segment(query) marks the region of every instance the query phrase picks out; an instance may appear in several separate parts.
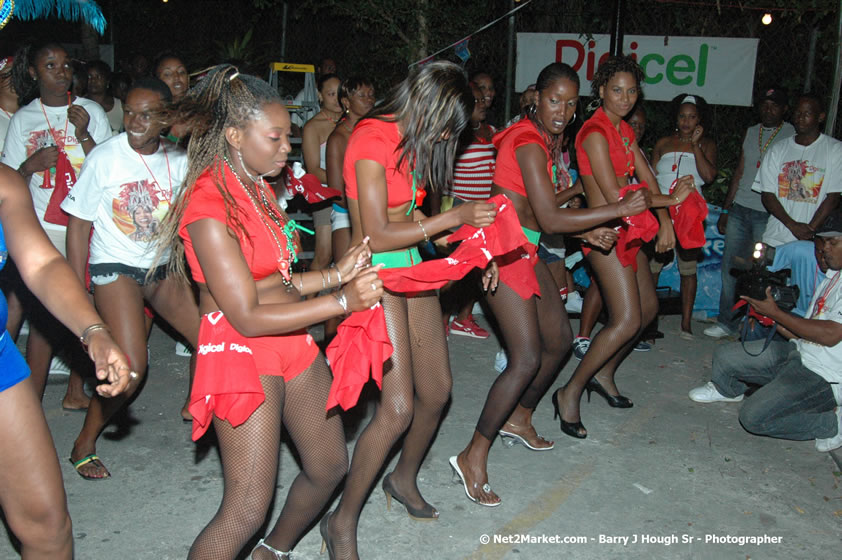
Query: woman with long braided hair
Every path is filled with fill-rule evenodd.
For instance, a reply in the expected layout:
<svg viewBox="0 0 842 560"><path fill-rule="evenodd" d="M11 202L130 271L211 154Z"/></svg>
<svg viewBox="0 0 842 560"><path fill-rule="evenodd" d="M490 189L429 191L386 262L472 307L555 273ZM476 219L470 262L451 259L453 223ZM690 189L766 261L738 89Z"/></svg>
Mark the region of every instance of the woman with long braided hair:
<svg viewBox="0 0 842 560"><path fill-rule="evenodd" d="M390 93L385 103L359 121L351 135L345 155L343 174L352 229L352 245L369 236L374 263L383 263L388 268L406 267L421 262L417 245L438 234L467 223L478 228L491 225L496 217L495 205L483 202L471 202L429 218L417 211L418 195L428 189L442 189L451 182L458 139L469 121L474 103L464 71L450 62L432 62L416 69ZM356 532L360 514L370 489L396 441L406 432L400 458L394 471L382 479L385 495L402 503L412 518L437 519L438 511L423 498L417 486L417 475L449 397L452 382L440 305L435 290L409 294L386 291L382 303L393 354L384 365L381 397L373 418L358 438L343 495L337 509L322 519L321 532L332 559L357 559Z"/></svg>
<svg viewBox="0 0 842 560"><path fill-rule="evenodd" d="M367 309L379 301L383 289L375 267L362 271L370 255L365 239L350 249L329 276L319 271L295 273L290 270L300 246L295 223L277 206L263 177L278 175L285 166L289 149L290 118L277 92L261 79L241 74L231 65L217 67L181 102L175 118L192 126L185 186L162 225L163 246L172 249L171 274L185 278L184 256L199 290L200 325L197 370L190 398L195 440L213 423L218 438L224 474L224 494L219 510L192 545L189 559L233 559L263 523L275 489L281 426L285 426L300 455L303 468L290 487L283 510L273 529L250 554L253 560L288 558L291 548L318 515L347 470L347 452L340 418L324 411L332 378L325 361L305 327L353 311ZM302 297L328 288L341 288L337 293L302 301Z"/></svg>

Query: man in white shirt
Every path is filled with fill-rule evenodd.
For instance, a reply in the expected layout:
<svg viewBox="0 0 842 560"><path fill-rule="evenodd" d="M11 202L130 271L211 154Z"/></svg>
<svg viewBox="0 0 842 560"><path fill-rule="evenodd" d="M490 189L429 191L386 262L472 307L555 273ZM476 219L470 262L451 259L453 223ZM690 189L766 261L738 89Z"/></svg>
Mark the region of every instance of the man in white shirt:
<svg viewBox="0 0 842 560"><path fill-rule="evenodd" d="M777 331L788 341L774 340L757 356L765 341L738 343L719 346L714 354L712 381L689 392L690 399L702 403L742 401L750 385L760 385L759 389L747 398L740 411L740 421L746 430L755 434L797 440L815 439L817 451L826 452L842 447L842 346L842 213L836 211L827 219L815 234L823 242L821 254L828 268L825 278L815 291L808 312L803 318L779 309L768 289L765 300L745 298L755 311L777 322Z"/></svg>
<svg viewBox="0 0 842 560"><path fill-rule="evenodd" d="M826 116L821 99L811 94L800 95L791 118L797 134L772 146L761 164L759 189L763 206L771 213L762 241L774 247L797 240L811 240L816 230L839 204L842 190L842 143L819 132Z"/></svg>
<svg viewBox="0 0 842 560"><path fill-rule="evenodd" d="M126 131L99 145L85 161L78 181L60 207L71 216L67 229L67 258L84 283L86 263L90 264L90 281L97 309L139 375L121 396L109 399L93 396L84 424L71 453L71 460L81 476L87 479L107 478L110 474L96 454L96 439L108 421L127 401L138 388L147 370L147 328L143 305L149 306L195 347L198 337L199 311L190 286L166 277L167 254L157 257L158 246L153 237L182 186L187 170L187 158L184 150L159 138L164 125L160 117L171 96L168 86L157 78L146 77L136 80L129 91L124 107L123 124Z"/></svg>

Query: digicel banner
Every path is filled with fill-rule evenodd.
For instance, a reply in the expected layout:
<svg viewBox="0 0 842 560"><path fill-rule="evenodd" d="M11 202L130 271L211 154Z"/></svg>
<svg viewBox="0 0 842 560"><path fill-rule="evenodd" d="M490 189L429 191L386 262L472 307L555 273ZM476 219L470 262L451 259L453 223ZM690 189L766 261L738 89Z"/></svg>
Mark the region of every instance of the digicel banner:
<svg viewBox="0 0 842 560"><path fill-rule="evenodd" d="M745 106L751 106L758 39L742 38L686 37L669 36L666 45L664 36L627 35L624 40L624 53L633 56L640 64L646 75L643 88L646 99L668 101L680 93L685 92L702 95L709 103ZM516 91L522 91L535 82L542 68L553 61L563 62L572 66L580 75L582 96L590 96L590 82L600 61L609 55L610 35L594 35L592 39L575 34L517 33L517 48Z"/></svg>

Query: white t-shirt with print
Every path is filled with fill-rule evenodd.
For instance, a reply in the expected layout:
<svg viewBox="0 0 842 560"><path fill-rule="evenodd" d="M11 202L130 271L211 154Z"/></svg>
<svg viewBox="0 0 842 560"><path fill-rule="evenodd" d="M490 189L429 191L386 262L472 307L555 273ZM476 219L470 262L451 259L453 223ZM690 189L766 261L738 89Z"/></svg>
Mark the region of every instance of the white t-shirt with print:
<svg viewBox="0 0 842 560"><path fill-rule="evenodd" d="M0 161L16 170L34 153L44 147L57 145L64 149L78 178L85 155L84 151L76 135L75 126L67 120L68 106L53 107L42 105L40 99L36 99L17 111L12 117ZM29 186L37 216L45 229L63 231L65 226L45 222L43 218L49 203L55 184L55 175L51 172L49 184L44 185L44 171L39 171L31 175ZM72 103L82 107L87 111L90 117L88 132L95 143L99 144L113 135L104 110L95 102L78 96Z"/></svg>
<svg viewBox="0 0 842 560"><path fill-rule="evenodd" d="M803 365L823 378L831 384L838 403L842 404L842 358L842 342L830 347L801 339L794 340L798 348ZM842 323L842 271L828 270L825 278L816 290L811 301L806 317L810 319L827 320ZM821 297L825 298L824 304L820 306L816 304Z"/></svg>
<svg viewBox="0 0 842 560"><path fill-rule="evenodd" d="M804 223L808 223L828 194L842 192L842 142L822 134L808 146L797 144L794 136L772 144L762 161L760 173L760 192L774 194L778 199L787 213L793 220ZM770 215L762 241L770 246L777 246L794 241L797 239L782 222Z"/></svg>
<svg viewBox="0 0 842 560"><path fill-rule="evenodd" d="M154 154L142 156L130 147L126 133L121 133L93 149L83 164L79 179L61 205L62 210L73 216L93 223L93 234L90 246L90 264L117 263L140 268L149 268L153 263L157 247L150 241L170 207L171 202L179 193L187 171L186 151L164 140Z"/></svg>
<svg viewBox="0 0 842 560"><path fill-rule="evenodd" d="M0 153L2 153L3 148L6 135L8 130L12 115L8 113L0 107Z"/></svg>

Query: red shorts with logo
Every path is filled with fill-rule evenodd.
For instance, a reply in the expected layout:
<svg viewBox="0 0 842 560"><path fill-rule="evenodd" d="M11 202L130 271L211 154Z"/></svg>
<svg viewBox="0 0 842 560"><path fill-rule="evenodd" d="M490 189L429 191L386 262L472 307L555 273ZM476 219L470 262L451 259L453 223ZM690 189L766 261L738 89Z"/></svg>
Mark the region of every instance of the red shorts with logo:
<svg viewBox="0 0 842 560"><path fill-rule="evenodd" d="M319 349L312 337L304 330L282 335L247 338L233 328L222 313L218 311L204 315L201 320L198 343L196 371L191 393L189 410L193 416L192 437L194 441L200 438L209 427L213 416L228 421L235 427L246 421L265 399L259 376L264 375L282 376L286 383L309 367L317 357Z"/></svg>

